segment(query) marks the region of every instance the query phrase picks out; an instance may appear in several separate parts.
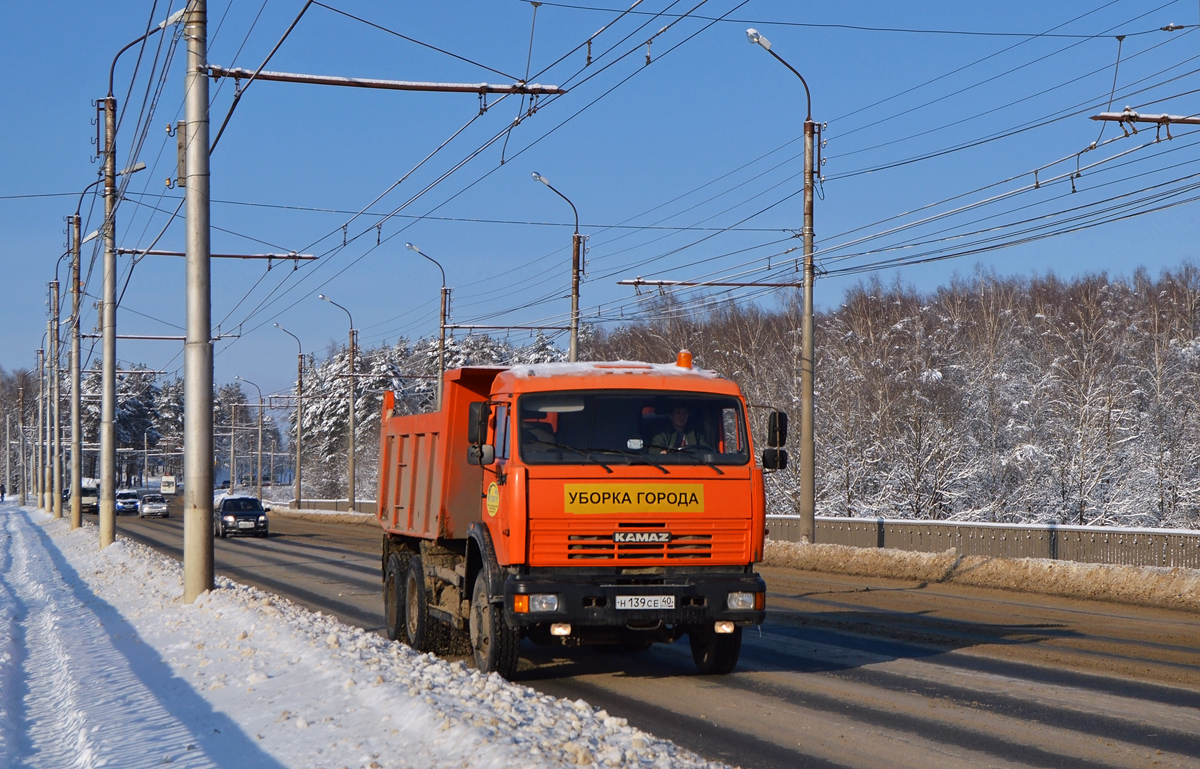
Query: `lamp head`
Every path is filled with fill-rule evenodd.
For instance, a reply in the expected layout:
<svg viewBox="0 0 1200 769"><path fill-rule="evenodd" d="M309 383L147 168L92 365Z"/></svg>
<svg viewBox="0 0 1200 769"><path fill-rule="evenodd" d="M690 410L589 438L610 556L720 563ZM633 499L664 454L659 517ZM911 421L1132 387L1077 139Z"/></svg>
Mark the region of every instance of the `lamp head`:
<svg viewBox="0 0 1200 769"><path fill-rule="evenodd" d="M139 161L133 165L119 171L115 174L119 176L127 175L141 171L146 168L146 163Z"/></svg>
<svg viewBox="0 0 1200 769"><path fill-rule="evenodd" d="M321 300L327 301L331 301L328 297L323 294L318 294L318 298Z"/></svg>
<svg viewBox="0 0 1200 769"><path fill-rule="evenodd" d="M281 325L277 323L273 323L273 326L282 330L282 326Z"/></svg>
<svg viewBox="0 0 1200 769"><path fill-rule="evenodd" d="M770 42L754 28L749 28L746 32L747 38L750 43L760 45L766 50L770 50L771 46Z"/></svg>
<svg viewBox="0 0 1200 769"><path fill-rule="evenodd" d="M406 248L420 254L422 253L419 248L410 242L406 242L405 245Z"/></svg>
<svg viewBox="0 0 1200 769"><path fill-rule="evenodd" d="M535 171L532 174L532 178L536 181L540 182L550 187L548 180L543 177L541 174Z"/></svg>
<svg viewBox="0 0 1200 769"><path fill-rule="evenodd" d="M162 22L160 24L158 29L164 29L177 23L183 19L186 14L186 4L185 6Z"/></svg>

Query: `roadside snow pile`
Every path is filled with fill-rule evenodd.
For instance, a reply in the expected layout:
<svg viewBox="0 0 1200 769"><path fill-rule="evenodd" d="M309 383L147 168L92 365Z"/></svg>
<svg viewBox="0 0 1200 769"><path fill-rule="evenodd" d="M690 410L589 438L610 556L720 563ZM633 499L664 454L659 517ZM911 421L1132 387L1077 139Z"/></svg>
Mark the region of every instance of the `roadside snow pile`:
<svg viewBox="0 0 1200 769"><path fill-rule="evenodd" d="M3 512L9 526L31 531L22 564L42 562L41 572L21 578L59 584L51 588L77 601L75 627L66 622L58 630L67 649L86 626L103 631L88 638L90 659L105 661L107 683L120 693L76 691L76 702L101 701L105 711L77 717L79 733L94 733L87 767L123 760L116 742L145 746L145 760L135 765L311 767L610 767L720 767L582 701L568 702L411 649L257 589L219 578L217 587L189 605L182 604L182 565L124 538L99 551L95 526L70 531L68 522L10 506ZM0 708L0 760L13 744L9 738L27 724L13 712L36 710L28 703L55 696L29 685L24 707ZM6 754L22 766L54 766L34 750L32 755ZM7 626L17 621L0 591L0 617ZM0 680L10 684L9 670L0 669ZM38 537L32 519L50 536ZM13 655L0 660L5 669L13 662Z"/></svg>
<svg viewBox="0 0 1200 769"><path fill-rule="evenodd" d="M877 548L856 548L838 545L806 544L767 540L764 565L859 576L915 580L937 583L948 583L1188 610L1200 610L1200 570L1177 568L1170 569L1081 563L1043 559L1009 559L981 556L959 556L954 548L940 553L926 553Z"/></svg>

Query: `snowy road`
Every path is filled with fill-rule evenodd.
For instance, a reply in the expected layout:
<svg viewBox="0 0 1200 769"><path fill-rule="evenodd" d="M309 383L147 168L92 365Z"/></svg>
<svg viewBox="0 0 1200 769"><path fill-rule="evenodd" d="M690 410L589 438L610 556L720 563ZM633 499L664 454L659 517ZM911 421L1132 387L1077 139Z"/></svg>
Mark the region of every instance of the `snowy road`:
<svg viewBox="0 0 1200 769"><path fill-rule="evenodd" d="M217 588L188 605L181 604L182 572L178 563L124 538L100 551L95 525L70 532L68 523L10 503L0 504L0 766L6 769L123 768L174 766L233 769L442 767L467 768L593 766L717 769L714 765L583 702L564 701L412 650L265 592L220 579Z"/></svg>
<svg viewBox="0 0 1200 769"><path fill-rule="evenodd" d="M741 665L732 677L697 677L685 644L657 648L631 658L597 650L563 651L525 644L517 681L554 696L584 700L713 759L748 767L1015 767L1200 767L1200 614L898 580L854 578L767 568L769 618L761 633L747 633ZM245 575L260 575L277 584L276 569L291 575L296 596L325 604L329 590L344 594L356 613L378 606L377 533L366 527L339 528L296 521L279 522L280 538L218 544L217 553ZM123 521L129 533L155 532L166 538L170 526Z"/></svg>

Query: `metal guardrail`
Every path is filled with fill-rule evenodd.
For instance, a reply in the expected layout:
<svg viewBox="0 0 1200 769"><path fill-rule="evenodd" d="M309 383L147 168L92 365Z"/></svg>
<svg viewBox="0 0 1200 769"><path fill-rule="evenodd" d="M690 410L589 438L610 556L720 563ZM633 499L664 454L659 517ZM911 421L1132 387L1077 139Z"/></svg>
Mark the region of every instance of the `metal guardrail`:
<svg viewBox="0 0 1200 769"><path fill-rule="evenodd" d="M295 507L291 509L304 510L318 510L340 512L345 512L349 510L348 499L303 499L299 507ZM356 512L375 513L377 504L374 499L357 499L355 507ZM293 500L287 504L295 503Z"/></svg>
<svg viewBox="0 0 1200 769"><path fill-rule="evenodd" d="M920 552L943 552L955 547L957 554L1014 558L1039 558L1079 562L1138 566L1200 568L1200 531L1111 527L1063 526L1048 524L1002 524L829 517L817 516L815 542L865 548L888 548ZM768 538L779 541L799 541L799 517L792 515L767 515Z"/></svg>

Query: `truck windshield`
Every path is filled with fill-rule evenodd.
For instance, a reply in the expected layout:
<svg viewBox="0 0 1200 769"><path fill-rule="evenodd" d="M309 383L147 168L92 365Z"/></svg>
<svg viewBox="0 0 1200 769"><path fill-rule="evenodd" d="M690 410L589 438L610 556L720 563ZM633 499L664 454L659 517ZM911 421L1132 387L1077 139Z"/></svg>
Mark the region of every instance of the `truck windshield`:
<svg viewBox="0 0 1200 769"><path fill-rule="evenodd" d="M623 463L744 465L749 459L743 408L738 398L700 393L635 391L565 391L524 395L518 400L517 419L518 446L521 459L529 464L618 464Z"/></svg>

